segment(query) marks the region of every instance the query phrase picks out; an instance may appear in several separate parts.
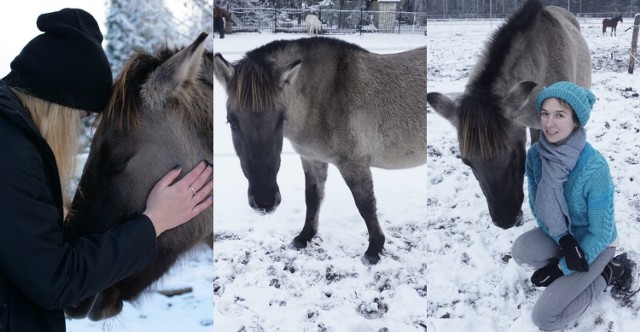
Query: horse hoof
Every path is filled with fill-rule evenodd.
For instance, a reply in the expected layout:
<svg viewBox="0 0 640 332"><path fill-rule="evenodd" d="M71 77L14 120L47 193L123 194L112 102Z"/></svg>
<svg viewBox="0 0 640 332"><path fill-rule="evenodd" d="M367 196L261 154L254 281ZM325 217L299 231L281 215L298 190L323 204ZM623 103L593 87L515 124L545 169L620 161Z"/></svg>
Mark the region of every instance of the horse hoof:
<svg viewBox="0 0 640 332"><path fill-rule="evenodd" d="M298 238L300 237L295 237L292 242L293 247L297 249L303 249L307 247L307 243L308 241Z"/></svg>
<svg viewBox="0 0 640 332"><path fill-rule="evenodd" d="M365 252L364 256L363 256L362 260L365 265L375 265L380 261L380 257L379 254L375 253L376 254L372 254Z"/></svg>

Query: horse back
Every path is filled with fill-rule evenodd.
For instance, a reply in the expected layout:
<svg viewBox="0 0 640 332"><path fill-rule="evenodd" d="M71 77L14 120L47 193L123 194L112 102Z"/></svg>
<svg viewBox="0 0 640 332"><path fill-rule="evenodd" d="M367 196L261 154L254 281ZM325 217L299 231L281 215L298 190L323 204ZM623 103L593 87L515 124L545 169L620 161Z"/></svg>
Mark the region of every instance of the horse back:
<svg viewBox="0 0 640 332"><path fill-rule="evenodd" d="M378 54L355 48L348 48L337 51L331 47L315 47L312 52L303 52L302 66L295 84L286 93L289 128L285 128L285 134L302 155L305 150L304 145L324 146L327 159L361 158L369 160L372 166L387 168L401 168L421 165L426 159L426 47L395 54ZM336 160L324 160L331 163Z"/></svg>

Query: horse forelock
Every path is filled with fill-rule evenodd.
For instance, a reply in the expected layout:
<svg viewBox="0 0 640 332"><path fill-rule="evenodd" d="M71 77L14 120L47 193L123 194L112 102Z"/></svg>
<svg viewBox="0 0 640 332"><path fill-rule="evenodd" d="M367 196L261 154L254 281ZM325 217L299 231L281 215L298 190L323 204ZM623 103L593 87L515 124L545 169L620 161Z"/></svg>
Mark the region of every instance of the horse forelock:
<svg viewBox="0 0 640 332"><path fill-rule="evenodd" d="M252 110L258 112L262 112L271 108L275 103L279 83L270 66L263 61L258 61L252 57L245 57L236 64L234 74L228 85L228 94L230 97L231 108L235 110Z"/></svg>
<svg viewBox="0 0 640 332"><path fill-rule="evenodd" d="M506 149L507 143L506 128L510 125L509 121L504 116L498 102L499 98L487 92L475 92L475 93L462 95L458 102L459 118L459 124L458 131L460 150L462 157L478 157L486 160L496 158L502 150Z"/></svg>

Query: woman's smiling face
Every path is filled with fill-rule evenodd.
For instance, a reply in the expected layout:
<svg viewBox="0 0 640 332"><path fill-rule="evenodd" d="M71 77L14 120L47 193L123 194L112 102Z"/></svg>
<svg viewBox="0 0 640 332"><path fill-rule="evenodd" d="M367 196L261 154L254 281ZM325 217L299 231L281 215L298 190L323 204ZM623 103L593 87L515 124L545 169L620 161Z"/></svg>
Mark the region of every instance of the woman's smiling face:
<svg viewBox="0 0 640 332"><path fill-rule="evenodd" d="M561 102L556 98L548 98L542 103L540 119L543 132L548 142L556 144L562 142L567 138L578 125L574 119L573 112L569 106Z"/></svg>

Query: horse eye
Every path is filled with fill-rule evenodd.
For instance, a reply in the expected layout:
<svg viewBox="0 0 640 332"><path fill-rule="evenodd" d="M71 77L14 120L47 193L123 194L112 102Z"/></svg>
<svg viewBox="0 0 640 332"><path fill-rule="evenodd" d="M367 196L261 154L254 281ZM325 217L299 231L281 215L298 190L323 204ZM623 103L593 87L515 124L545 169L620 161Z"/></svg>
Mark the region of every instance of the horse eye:
<svg viewBox="0 0 640 332"><path fill-rule="evenodd" d="M230 128L232 131L236 131L238 128L237 124L234 120L228 119L227 120L227 124L229 124Z"/></svg>
<svg viewBox="0 0 640 332"><path fill-rule="evenodd" d="M131 158L126 158L126 159L118 161L115 162L108 165L105 171L106 174L111 175L116 175L122 173L126 168L130 159Z"/></svg>

